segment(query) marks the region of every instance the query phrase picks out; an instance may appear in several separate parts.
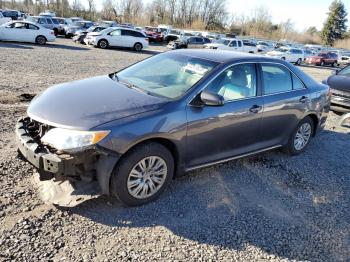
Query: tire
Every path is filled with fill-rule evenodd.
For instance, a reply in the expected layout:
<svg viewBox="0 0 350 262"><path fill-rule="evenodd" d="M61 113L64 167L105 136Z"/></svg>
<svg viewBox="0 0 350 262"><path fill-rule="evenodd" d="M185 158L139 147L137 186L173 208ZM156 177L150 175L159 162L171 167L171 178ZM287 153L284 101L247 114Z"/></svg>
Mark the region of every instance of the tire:
<svg viewBox="0 0 350 262"><path fill-rule="evenodd" d="M301 65L302 61L302 60L303 59L299 58L296 63L296 65Z"/></svg>
<svg viewBox="0 0 350 262"><path fill-rule="evenodd" d="M36 37L35 42L40 45L45 45L47 41L46 37L45 37L41 35L40 35Z"/></svg>
<svg viewBox="0 0 350 262"><path fill-rule="evenodd" d="M100 39L97 45L98 47L102 49L106 49L109 45L108 41L104 39L101 40Z"/></svg>
<svg viewBox="0 0 350 262"><path fill-rule="evenodd" d="M114 169L111 179L110 188L111 194L119 199L124 205L131 206L136 206L145 204L154 200L159 197L172 180L174 172L174 159L171 153L167 148L160 144L152 142L150 143L143 144L132 149L120 160ZM158 176L153 174L148 171L142 171L140 162L144 161L143 165L152 170L151 166L152 164L151 158L154 159L153 166L161 165L158 169ZM162 177L159 173L162 170L166 172ZM155 189L152 193L151 183ZM147 195L142 195L145 191ZM156 166L153 170L157 170ZM141 188L140 191L136 189ZM141 172L146 172L142 174Z"/></svg>
<svg viewBox="0 0 350 262"><path fill-rule="evenodd" d="M54 32L54 34L57 38L58 34L58 30L59 29L55 28L53 30Z"/></svg>
<svg viewBox="0 0 350 262"><path fill-rule="evenodd" d="M141 43L135 43L134 47L133 48L134 50L138 52L142 51L143 46L142 45Z"/></svg>
<svg viewBox="0 0 350 262"><path fill-rule="evenodd" d="M332 67L336 67L337 63L335 62L333 62L332 65Z"/></svg>
<svg viewBox="0 0 350 262"><path fill-rule="evenodd" d="M293 155L297 155L301 153L305 150L309 143L311 139L315 129L313 120L308 116L307 116L299 122L298 126L295 129L291 135L286 146L286 150L288 154ZM304 143L305 144L301 145L296 142L297 138L297 133L299 137L300 140L300 137L302 130L307 131L305 130L309 130L303 134L307 135L303 138L305 139L307 136L307 138L306 142L304 139Z"/></svg>
<svg viewBox="0 0 350 262"><path fill-rule="evenodd" d="M321 67L325 66L325 64L323 60L320 64Z"/></svg>

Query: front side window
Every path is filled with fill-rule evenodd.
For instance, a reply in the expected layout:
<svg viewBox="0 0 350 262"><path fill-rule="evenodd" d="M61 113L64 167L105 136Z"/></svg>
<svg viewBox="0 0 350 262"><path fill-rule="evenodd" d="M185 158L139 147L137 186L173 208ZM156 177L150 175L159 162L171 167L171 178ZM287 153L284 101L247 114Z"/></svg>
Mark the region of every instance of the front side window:
<svg viewBox="0 0 350 262"><path fill-rule="evenodd" d="M265 64L261 66L263 75L264 93L265 94L271 94L289 91L291 91L293 88L292 80L290 71L288 69L281 65L273 65Z"/></svg>
<svg viewBox="0 0 350 262"><path fill-rule="evenodd" d="M45 24L46 23L46 19L45 18L41 18L38 20L39 24Z"/></svg>
<svg viewBox="0 0 350 262"><path fill-rule="evenodd" d="M50 19L46 19L48 24L53 24L52 20Z"/></svg>
<svg viewBox="0 0 350 262"><path fill-rule="evenodd" d="M111 32L110 35L113 36L120 36L121 34L121 30L115 30Z"/></svg>
<svg viewBox="0 0 350 262"><path fill-rule="evenodd" d="M13 27L17 29L26 29L26 24L25 23L17 22L13 24L15 25Z"/></svg>
<svg viewBox="0 0 350 262"><path fill-rule="evenodd" d="M174 99L181 97L195 84L217 65L218 63L185 55L174 54L168 53L164 53L147 59L129 67L117 73L117 81L128 83L145 92L158 96Z"/></svg>
<svg viewBox="0 0 350 262"><path fill-rule="evenodd" d="M256 96L257 92L256 69L254 64L242 64L240 65L236 65L226 70L214 79L207 88L209 92L213 92L219 94L224 97L225 101L228 101Z"/></svg>
<svg viewBox="0 0 350 262"><path fill-rule="evenodd" d="M242 47L242 42L238 41L238 46L241 47Z"/></svg>
<svg viewBox="0 0 350 262"><path fill-rule="evenodd" d="M237 42L235 41L231 41L230 45L228 46L233 47L237 47Z"/></svg>

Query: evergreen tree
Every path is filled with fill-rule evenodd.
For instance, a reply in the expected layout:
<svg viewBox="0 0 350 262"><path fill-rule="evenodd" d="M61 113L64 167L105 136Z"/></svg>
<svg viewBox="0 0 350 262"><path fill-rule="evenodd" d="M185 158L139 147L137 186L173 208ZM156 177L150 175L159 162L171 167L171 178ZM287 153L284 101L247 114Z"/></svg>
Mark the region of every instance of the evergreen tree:
<svg viewBox="0 0 350 262"><path fill-rule="evenodd" d="M334 41L339 40L337 39L342 39L344 34L345 33L347 28L346 24L348 20L347 19L347 12L343 3L341 0L334 0L331 4L329 8L328 17L325 23L321 34L323 41L325 45L333 45Z"/></svg>

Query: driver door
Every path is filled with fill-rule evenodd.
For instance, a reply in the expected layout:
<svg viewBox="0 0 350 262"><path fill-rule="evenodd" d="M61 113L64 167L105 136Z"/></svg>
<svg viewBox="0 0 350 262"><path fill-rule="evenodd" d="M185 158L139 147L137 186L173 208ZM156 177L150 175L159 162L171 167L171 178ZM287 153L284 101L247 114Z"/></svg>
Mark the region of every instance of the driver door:
<svg viewBox="0 0 350 262"><path fill-rule="evenodd" d="M110 45L113 46L123 46L122 42L123 42L122 38L123 38L121 35L121 31L122 30L118 29L116 30L115 30L109 33L108 39L107 39Z"/></svg>
<svg viewBox="0 0 350 262"><path fill-rule="evenodd" d="M232 66L214 78L204 90L221 95L224 99L224 104L220 106L211 106L207 105L197 106L190 104L187 108L188 129L187 134L187 166L192 167L226 159L254 151L260 148L259 141L262 122L263 102L263 98L259 95L261 91L257 79L257 67L255 63L249 64L240 64Z"/></svg>

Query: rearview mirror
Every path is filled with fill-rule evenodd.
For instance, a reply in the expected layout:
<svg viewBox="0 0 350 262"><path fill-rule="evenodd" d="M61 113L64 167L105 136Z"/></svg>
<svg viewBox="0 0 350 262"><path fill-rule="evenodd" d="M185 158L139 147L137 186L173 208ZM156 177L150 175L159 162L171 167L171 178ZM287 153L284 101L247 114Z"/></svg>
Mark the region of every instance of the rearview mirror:
<svg viewBox="0 0 350 262"><path fill-rule="evenodd" d="M218 94L210 92L211 91L203 91L200 95L201 100L203 104L210 106L222 106L224 103L224 97Z"/></svg>

